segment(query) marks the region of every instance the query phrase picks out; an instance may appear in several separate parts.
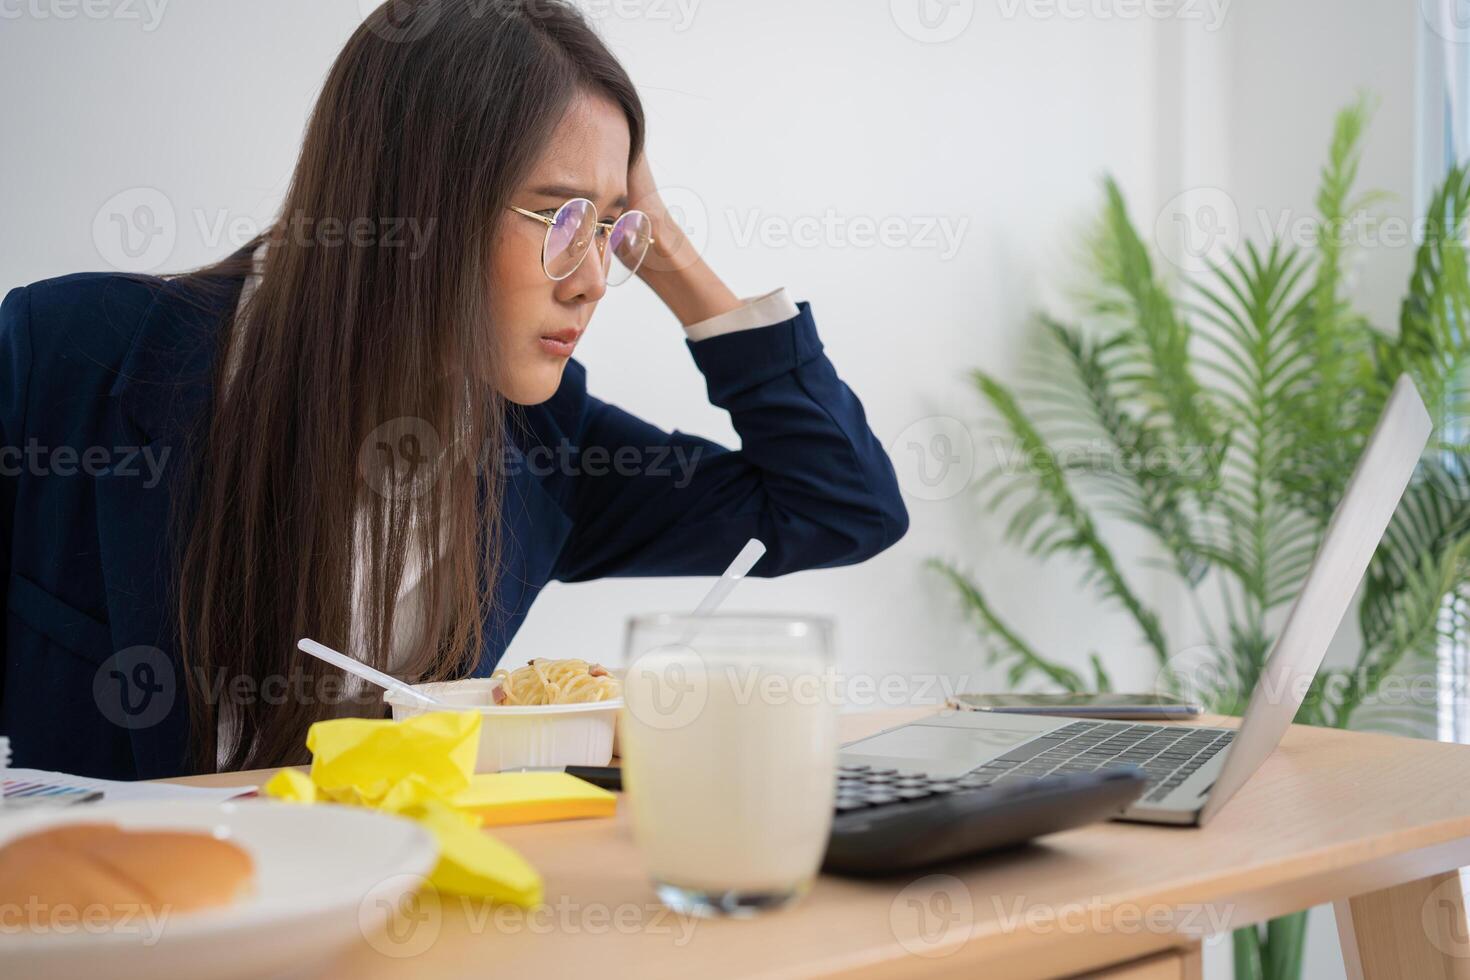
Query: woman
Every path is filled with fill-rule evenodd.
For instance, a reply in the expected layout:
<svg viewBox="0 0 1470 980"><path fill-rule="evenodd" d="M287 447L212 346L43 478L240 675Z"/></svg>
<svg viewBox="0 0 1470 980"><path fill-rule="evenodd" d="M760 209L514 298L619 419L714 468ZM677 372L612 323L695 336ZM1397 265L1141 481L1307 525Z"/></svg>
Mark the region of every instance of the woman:
<svg viewBox="0 0 1470 980"><path fill-rule="evenodd" d="M779 292L741 302L698 257L662 205L643 154L644 116L630 79L575 11L560 2L435 0L381 7L348 42L324 84L279 221L259 240L217 266L168 279L84 273L13 290L0 309L0 578L7 586L0 729L12 738L16 764L122 779L301 762L307 726L323 717L380 711L373 697L294 649L298 636L314 636L401 676L422 680L489 674L544 583L613 575L716 575L752 535L770 548L753 573L765 576L863 561L899 539L908 522L891 467L857 400L822 353L810 310ZM743 442L740 451L650 425L592 396L572 351L606 289L636 272L680 321L713 403L729 411Z"/></svg>

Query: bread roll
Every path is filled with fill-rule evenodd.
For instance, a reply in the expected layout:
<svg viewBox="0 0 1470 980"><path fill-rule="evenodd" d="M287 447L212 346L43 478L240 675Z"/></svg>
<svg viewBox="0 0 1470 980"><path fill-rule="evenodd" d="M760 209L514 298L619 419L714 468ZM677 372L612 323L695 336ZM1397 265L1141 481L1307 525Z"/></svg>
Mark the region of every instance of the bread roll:
<svg viewBox="0 0 1470 980"><path fill-rule="evenodd" d="M89 921L111 921L146 910L174 914L230 904L251 888L254 872L252 858L237 845L202 833L181 831L125 830L113 824L79 822L25 835L0 848L0 908L19 910L23 921L43 925L74 924L84 917Z"/></svg>

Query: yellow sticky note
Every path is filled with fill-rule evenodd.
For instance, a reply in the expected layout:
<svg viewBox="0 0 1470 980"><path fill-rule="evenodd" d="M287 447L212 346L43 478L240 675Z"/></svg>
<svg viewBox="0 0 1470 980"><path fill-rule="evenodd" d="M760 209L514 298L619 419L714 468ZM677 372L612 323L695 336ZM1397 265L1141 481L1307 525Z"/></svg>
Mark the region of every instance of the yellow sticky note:
<svg viewBox="0 0 1470 980"><path fill-rule="evenodd" d="M479 814L485 826L612 816L616 813L616 794L563 772L508 772L481 774L472 777L469 786L449 798L454 806Z"/></svg>
<svg viewBox="0 0 1470 980"><path fill-rule="evenodd" d="M512 903L527 907L539 904L543 897L543 882L538 872L516 851L467 822L463 813L436 803L429 803L404 812L425 826L435 837L440 849L439 861L429 878L429 884L446 893Z"/></svg>
<svg viewBox="0 0 1470 980"><path fill-rule="evenodd" d="M316 787L308 775L295 768L285 768L276 773L260 790L264 794L283 801L310 804L316 801Z"/></svg>
<svg viewBox="0 0 1470 980"><path fill-rule="evenodd" d="M439 848L439 860L428 881L441 892L534 906L542 900L544 886L538 872L513 849L480 830L481 817L474 809L461 807L452 799L470 787L478 749L481 719L478 712L447 711L427 714L400 721L347 718L318 722L310 727L306 742L314 757L309 776L293 768L280 771L262 789L272 798L305 804L331 803L372 808L418 821L432 834Z"/></svg>
<svg viewBox="0 0 1470 980"><path fill-rule="evenodd" d="M448 800L436 792L425 779L415 774L401 779L388 790L375 804L377 808L386 812L401 813L421 805L432 802L448 805Z"/></svg>
<svg viewBox="0 0 1470 980"><path fill-rule="evenodd" d="M369 804L385 797L401 780L415 775L435 794L448 797L467 786L477 757L481 718L477 711L446 711L429 713L401 721L346 718L313 723L307 733L307 747L313 754L311 778L318 788L331 795L333 791L350 789Z"/></svg>

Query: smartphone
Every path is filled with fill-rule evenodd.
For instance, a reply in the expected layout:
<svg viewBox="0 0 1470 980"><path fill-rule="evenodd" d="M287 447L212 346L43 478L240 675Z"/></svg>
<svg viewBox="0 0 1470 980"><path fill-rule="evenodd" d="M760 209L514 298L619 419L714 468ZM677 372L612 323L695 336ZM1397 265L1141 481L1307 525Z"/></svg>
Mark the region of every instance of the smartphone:
<svg viewBox="0 0 1470 980"><path fill-rule="evenodd" d="M1196 718L1204 712L1201 705L1156 694L1097 693L1065 693L1061 694L961 694L949 698L950 706L957 709L1021 714L1126 720L1173 720Z"/></svg>

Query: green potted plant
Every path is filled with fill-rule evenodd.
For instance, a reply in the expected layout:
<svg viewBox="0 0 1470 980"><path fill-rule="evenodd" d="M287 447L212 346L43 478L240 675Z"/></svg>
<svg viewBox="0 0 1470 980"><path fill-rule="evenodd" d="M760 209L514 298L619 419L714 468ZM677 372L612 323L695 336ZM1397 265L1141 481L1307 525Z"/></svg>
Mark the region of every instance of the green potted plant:
<svg viewBox="0 0 1470 980"><path fill-rule="evenodd" d="M1362 100L1338 113L1318 193L1316 242L1251 241L1197 275L1165 278L1131 221L1117 184L1106 179L1104 212L1090 247L1091 286L1068 320L1041 313L1036 319L1046 371L1019 387L978 369L970 377L1014 445L1007 462L984 475L979 487L991 511L1005 520L1006 539L1040 561L1064 555L1081 563L1089 586L1131 617L1165 687L1185 687L1220 714L1241 713L1359 453L1397 376L1411 374L1440 425L1361 588L1354 623L1359 647L1354 664L1323 668L1297 719L1303 724L1432 730L1436 699L1384 697L1397 679L1436 676L1439 645L1464 638L1470 585L1470 457L1462 424L1470 359L1470 271L1464 238L1470 209L1470 168L1454 166L1429 204L1396 331L1376 326L1355 308L1343 284L1350 236L1377 198L1354 191L1368 108ZM990 604L977 575L955 560L935 558L929 565L954 587L994 663L1006 666L1011 684L1077 691L1110 689L1103 655L1091 652L1089 669L1079 671L1033 648ZM1104 514L1144 529L1206 641L1177 645L1113 552L1099 521ZM1280 980L1301 976L1305 912L1234 934L1236 977Z"/></svg>

